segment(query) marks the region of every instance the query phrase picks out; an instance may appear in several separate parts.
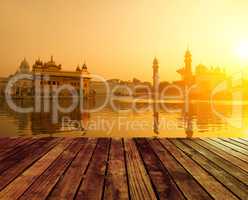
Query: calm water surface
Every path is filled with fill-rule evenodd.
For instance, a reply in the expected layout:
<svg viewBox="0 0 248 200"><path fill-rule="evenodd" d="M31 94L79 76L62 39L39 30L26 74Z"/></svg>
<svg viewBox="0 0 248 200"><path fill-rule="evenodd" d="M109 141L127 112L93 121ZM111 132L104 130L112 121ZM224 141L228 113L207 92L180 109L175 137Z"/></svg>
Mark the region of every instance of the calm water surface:
<svg viewBox="0 0 248 200"><path fill-rule="evenodd" d="M143 109L142 113L133 110L129 101L115 101L114 104L118 111L114 111L109 104L102 109L96 112L85 112L81 113L78 107L68 114L62 113L58 113L58 120L53 121L53 111L46 112L18 113L12 110L4 100L0 100L0 118L1 136L14 136L43 135L62 136L71 135L75 136L100 137L145 137L149 136L168 137L248 137L248 104L242 104L242 113L232 115L232 107L231 102L216 102L214 106L217 112L213 112L208 102L195 101L190 104L188 111L185 111L183 104L179 102L164 103L163 106L166 106L167 110L161 108L161 103L158 107L145 101L135 104L139 111ZM94 101L86 102L84 106L89 109L97 107L103 103L103 98L96 98ZM33 100L16 100L17 105L23 107L34 106ZM59 105L66 107L71 102L67 100L62 100ZM150 106L150 110L144 110L144 109Z"/></svg>

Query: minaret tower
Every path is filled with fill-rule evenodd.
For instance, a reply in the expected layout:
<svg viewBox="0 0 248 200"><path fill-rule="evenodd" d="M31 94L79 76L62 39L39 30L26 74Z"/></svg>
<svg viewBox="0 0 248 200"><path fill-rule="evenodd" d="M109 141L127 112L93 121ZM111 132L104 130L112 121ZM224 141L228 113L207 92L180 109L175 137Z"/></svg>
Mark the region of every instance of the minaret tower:
<svg viewBox="0 0 248 200"><path fill-rule="evenodd" d="M159 67L157 58L155 57L153 61L153 93L155 97L158 93L159 85L159 78L158 69Z"/></svg>
<svg viewBox="0 0 248 200"><path fill-rule="evenodd" d="M153 127L154 133L158 134L159 132L159 105L157 101L159 97L159 78L158 67L159 69L158 61L155 56L153 63L153 92L153 112L154 122Z"/></svg>
<svg viewBox="0 0 248 200"><path fill-rule="evenodd" d="M183 69L185 70L184 73L184 80L186 85L189 85L191 83L192 79L192 56L190 51L189 50L188 48L187 50L184 57L185 68Z"/></svg>

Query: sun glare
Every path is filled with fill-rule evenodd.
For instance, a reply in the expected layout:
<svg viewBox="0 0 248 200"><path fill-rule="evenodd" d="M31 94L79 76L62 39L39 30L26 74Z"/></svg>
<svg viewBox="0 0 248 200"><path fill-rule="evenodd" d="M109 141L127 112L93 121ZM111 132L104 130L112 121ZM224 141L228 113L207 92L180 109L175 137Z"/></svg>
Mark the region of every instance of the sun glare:
<svg viewBox="0 0 248 200"><path fill-rule="evenodd" d="M239 43L236 49L236 51L237 55L241 58L240 59L244 60L248 60L248 41L243 41Z"/></svg>

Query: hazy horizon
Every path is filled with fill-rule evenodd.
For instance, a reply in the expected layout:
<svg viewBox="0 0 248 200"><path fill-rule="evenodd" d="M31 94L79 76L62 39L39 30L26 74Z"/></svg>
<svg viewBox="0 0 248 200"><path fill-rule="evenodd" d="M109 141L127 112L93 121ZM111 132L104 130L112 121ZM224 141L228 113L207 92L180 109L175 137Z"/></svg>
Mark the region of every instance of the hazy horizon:
<svg viewBox="0 0 248 200"><path fill-rule="evenodd" d="M248 41L247 13L248 1L240 0L234 2L229 0L209 1L192 0L184 1L176 0L172 1L156 0L116 1L112 0L100 1L94 0L90 1L78 0L71 1L59 0L50 1L46 0L41 1L23 0L2 0L0 10L0 76L6 76L16 71L21 61L25 56L31 66L38 57L47 62L52 54L57 63L62 64L63 70L74 70L78 64L82 65L85 59L91 73L102 75L107 78L119 78L125 80L136 78L147 81L151 81L152 75L152 61L155 55L159 59L161 81L168 81L180 79L176 72L177 68L183 67L184 53L188 45L192 52L193 58L193 67L200 63L210 66L219 66L231 70L241 65L248 66L248 56L239 57L236 53L237 48ZM243 51L248 51L248 44L246 48L242 48Z"/></svg>

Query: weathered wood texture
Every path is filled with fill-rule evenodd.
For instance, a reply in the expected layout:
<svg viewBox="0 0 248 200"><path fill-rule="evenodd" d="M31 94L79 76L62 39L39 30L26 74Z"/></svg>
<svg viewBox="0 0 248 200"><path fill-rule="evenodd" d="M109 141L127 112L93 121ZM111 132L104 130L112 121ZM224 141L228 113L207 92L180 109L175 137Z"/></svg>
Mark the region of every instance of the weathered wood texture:
<svg viewBox="0 0 248 200"><path fill-rule="evenodd" d="M104 200L127 199L157 199L170 200L191 199L200 200L215 199L222 200L240 199L247 200L248 194L248 140L243 138L168 139L164 138L159 139L143 138L132 139L90 138L48 138L0 138L0 199L6 200L25 199L94 199Z"/></svg>

